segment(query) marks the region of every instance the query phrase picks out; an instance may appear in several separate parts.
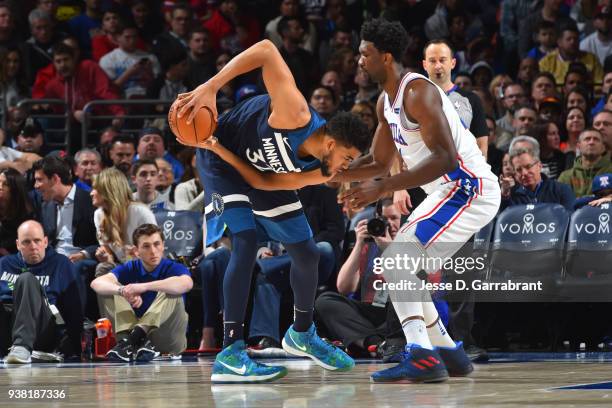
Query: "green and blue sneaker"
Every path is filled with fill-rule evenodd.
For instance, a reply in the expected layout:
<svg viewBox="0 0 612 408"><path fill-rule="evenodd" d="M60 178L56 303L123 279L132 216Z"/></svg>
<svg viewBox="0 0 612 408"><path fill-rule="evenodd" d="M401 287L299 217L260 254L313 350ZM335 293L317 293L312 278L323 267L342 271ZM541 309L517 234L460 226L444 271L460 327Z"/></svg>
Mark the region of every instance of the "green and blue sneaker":
<svg viewBox="0 0 612 408"><path fill-rule="evenodd" d="M280 366L269 366L255 362L247 354L244 341L240 340L225 348L217 355L212 370L211 383L259 383L272 381L284 377L287 373L287 368Z"/></svg>
<svg viewBox="0 0 612 408"><path fill-rule="evenodd" d="M343 351L331 344L324 341L317 335L314 322L306 332L297 332L293 329L293 325L288 329L282 341L282 347L289 354L311 358L313 361L325 369L339 371L348 371L354 367L354 360Z"/></svg>

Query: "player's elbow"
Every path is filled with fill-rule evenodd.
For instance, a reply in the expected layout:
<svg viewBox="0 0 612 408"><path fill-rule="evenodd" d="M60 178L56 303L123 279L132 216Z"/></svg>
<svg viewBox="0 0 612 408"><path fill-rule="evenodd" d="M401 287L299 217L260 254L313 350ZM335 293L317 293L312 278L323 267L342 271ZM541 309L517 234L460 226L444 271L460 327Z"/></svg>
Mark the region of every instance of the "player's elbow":
<svg viewBox="0 0 612 408"><path fill-rule="evenodd" d="M451 173L452 172L457 169L457 168L459 164L456 155L454 156L450 153L448 152L444 152L440 158L441 164L442 164L441 168L443 169L443 174Z"/></svg>

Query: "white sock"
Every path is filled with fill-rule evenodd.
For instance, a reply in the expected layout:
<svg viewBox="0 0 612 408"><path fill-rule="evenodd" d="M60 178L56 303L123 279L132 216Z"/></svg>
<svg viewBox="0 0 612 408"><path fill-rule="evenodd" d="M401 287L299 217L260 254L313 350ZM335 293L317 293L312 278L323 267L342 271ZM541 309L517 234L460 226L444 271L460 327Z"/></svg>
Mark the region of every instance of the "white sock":
<svg viewBox="0 0 612 408"><path fill-rule="evenodd" d="M427 332L433 346L454 348L456 345L455 343L448 333L448 332L438 314L433 302L423 302L423 307L426 323L427 321Z"/></svg>
<svg viewBox="0 0 612 408"><path fill-rule="evenodd" d="M416 344L424 348L432 350L433 348L432 344L430 341L425 323L423 320L417 318L406 321L402 325L402 327L406 338L407 344Z"/></svg>

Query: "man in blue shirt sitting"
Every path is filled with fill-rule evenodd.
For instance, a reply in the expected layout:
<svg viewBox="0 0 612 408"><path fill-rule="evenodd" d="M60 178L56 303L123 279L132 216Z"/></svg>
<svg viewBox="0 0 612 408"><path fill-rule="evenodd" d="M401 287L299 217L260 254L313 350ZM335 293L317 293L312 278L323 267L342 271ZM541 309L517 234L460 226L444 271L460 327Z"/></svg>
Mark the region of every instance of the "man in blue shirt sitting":
<svg viewBox="0 0 612 408"><path fill-rule="evenodd" d="M563 205L568 211L572 211L575 199L575 196L570 186L556 181L541 173L542 168L542 164L536 153L531 149L517 148L519 149L511 149L510 155L510 159L515 172L516 186L512 188L510 186L503 184L501 189L502 199L500 207L500 211L509 206L520 204L551 203L555 203Z"/></svg>
<svg viewBox="0 0 612 408"><path fill-rule="evenodd" d="M164 238L160 228L152 224L143 224L134 231L133 240L138 258L118 266L109 273L95 279L91 284L92 289L103 298L103 302L106 313L110 318L117 333L118 344L106 354L111 361L128 362L134 359L138 361L149 361L158 356L160 352L178 355L187 348L186 331L188 320L182 295L191 290L193 283L188 269L184 266L163 257L164 247Z"/></svg>

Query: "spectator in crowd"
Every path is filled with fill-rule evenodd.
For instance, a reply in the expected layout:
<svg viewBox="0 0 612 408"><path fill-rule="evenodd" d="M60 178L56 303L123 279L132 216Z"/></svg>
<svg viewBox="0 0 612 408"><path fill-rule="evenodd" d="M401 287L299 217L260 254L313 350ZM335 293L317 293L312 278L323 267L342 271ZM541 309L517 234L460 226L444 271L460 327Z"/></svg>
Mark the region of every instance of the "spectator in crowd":
<svg viewBox="0 0 612 408"><path fill-rule="evenodd" d="M178 180L182 177L184 170L183 165L171 154L165 150L165 145L162 131L160 129L152 127L145 127L139 133L139 138L137 148L137 155L134 160L145 159L150 159L154 160L158 158L162 158L172 165L172 167L174 174L174 179Z"/></svg>
<svg viewBox="0 0 612 408"><path fill-rule="evenodd" d="M212 45L215 50L221 49L221 41L232 36L235 37L240 25L241 35L240 44L244 49L255 43L260 37L260 30L259 23L253 18L243 13L237 0L221 0L209 19L204 22L204 26L211 34Z"/></svg>
<svg viewBox="0 0 612 408"><path fill-rule="evenodd" d="M158 181L156 189L160 194L162 196L162 200L174 204L175 202L175 191L176 185L174 182L175 180L173 170L171 164L162 158L156 158L155 161L159 170Z"/></svg>
<svg viewBox="0 0 612 408"><path fill-rule="evenodd" d="M556 97L555 84L555 79L550 72L540 72L535 75L532 83L531 90L531 97L536 109L539 109L539 104L546 98L552 97Z"/></svg>
<svg viewBox="0 0 612 408"><path fill-rule="evenodd" d="M612 54L612 10L609 5L602 4L598 5L593 16L593 25L596 31L582 39L580 43L580 50L596 55L601 65L603 66L606 57Z"/></svg>
<svg viewBox="0 0 612 408"><path fill-rule="evenodd" d="M580 63L571 63L565 76L562 90L563 96L566 97L571 90L579 86L585 88L592 83L584 65Z"/></svg>
<svg viewBox="0 0 612 408"><path fill-rule="evenodd" d="M350 111L354 114L358 116L366 125L372 136L373 136L375 131L378 124L375 105L369 102L362 101L354 104Z"/></svg>
<svg viewBox="0 0 612 408"><path fill-rule="evenodd" d="M580 86L576 86L570 90L566 93L565 102L565 109L568 110L574 107L577 107L581 109L587 114L591 111L589 101L588 92L584 88Z"/></svg>
<svg viewBox="0 0 612 408"><path fill-rule="evenodd" d="M612 154L612 106L610 106L596 114L593 119L593 128L597 130L601 133L603 140L604 144L609 155Z"/></svg>
<svg viewBox="0 0 612 408"><path fill-rule="evenodd" d="M162 33L153 41L153 45L152 52L156 55L157 59L161 61L168 58L167 53L181 47L184 51L188 51L189 32L193 24L193 14L189 6L184 3L179 3L174 5L170 14L170 19L169 30Z"/></svg>
<svg viewBox="0 0 612 408"><path fill-rule="evenodd" d="M38 71L52 63L52 49L54 44L61 41L63 34L56 33L52 18L47 12L39 9L34 9L29 14L28 19L30 28L31 36L23 45L23 60L26 73L27 84L31 86L34 82Z"/></svg>
<svg viewBox="0 0 612 408"><path fill-rule="evenodd" d="M532 58L539 62L544 57L549 53L555 50L557 46L557 36L555 24L553 22L545 20L541 20L536 29L537 30L536 45L527 53L527 57Z"/></svg>
<svg viewBox="0 0 612 408"><path fill-rule="evenodd" d="M136 145L132 137L121 135L117 135L112 139L109 151L109 156L113 167L121 171L125 175L127 179L130 179L132 166L136 152Z"/></svg>
<svg viewBox="0 0 612 408"><path fill-rule="evenodd" d="M527 100L524 88L519 84L515 83L507 84L503 90L502 103L506 113L496 121L497 133L499 136L504 131L512 134L515 130L513 126L514 118L514 114L519 108L527 103Z"/></svg>
<svg viewBox="0 0 612 408"><path fill-rule="evenodd" d="M63 99L67 102L73 117L77 122L82 123L83 119L83 107L92 100L110 100L119 98L109 79L96 63L90 60L84 60L78 61L74 49L62 43L58 43L54 48L53 53L54 75L45 86L43 98L58 99ZM116 127L120 126L124 112L123 108L117 105L108 105L94 108L97 112L115 116L111 123Z"/></svg>
<svg viewBox="0 0 612 408"><path fill-rule="evenodd" d="M340 76L336 71L326 71L321 78L320 85L328 86L334 90L335 94L340 96L341 104L339 105L343 106L342 95L343 97L344 93Z"/></svg>
<svg viewBox="0 0 612 408"><path fill-rule="evenodd" d="M160 209L174 209L173 204L169 201L169 197L165 197L157 191L158 180L159 176L159 170L154 159L143 158L136 161L132 167L132 181L136 189L133 196L135 201L143 203L153 210Z"/></svg>
<svg viewBox="0 0 612 408"><path fill-rule="evenodd" d="M557 27L562 26L575 25L575 22L570 18L562 14L560 10L561 1L557 0L544 0L535 12L530 12L524 19L519 21L519 33L518 52L520 58L524 58L532 47L534 47L534 41L537 28L542 20L548 21L557 25Z"/></svg>
<svg viewBox="0 0 612 408"><path fill-rule="evenodd" d="M92 188L93 179L102 169L101 155L94 149L85 148L78 151L74 156L75 162L74 174L77 178L75 185L80 188L89 193Z"/></svg>
<svg viewBox="0 0 612 408"><path fill-rule="evenodd" d="M506 0L501 3L501 11L499 31L502 41L506 57L506 61L511 61L518 56L519 30L520 25L529 15L533 13L533 2L530 0Z"/></svg>
<svg viewBox="0 0 612 408"><path fill-rule="evenodd" d="M557 85L563 84L565 76L571 62L579 62L583 63L591 74L592 80L596 83L601 83L603 76L603 69L597 57L593 54L579 49L579 33L574 23L559 29L559 37L557 41L558 48L540 60L539 65L541 71L549 72L553 74Z"/></svg>
<svg viewBox="0 0 612 408"><path fill-rule="evenodd" d="M37 121L31 118L28 118L25 125L17 136L17 144L16 149L22 152L35 154L40 156L44 156L46 152L44 145L43 129Z"/></svg>
<svg viewBox="0 0 612 408"><path fill-rule="evenodd" d="M175 192L175 210L180 210L197 211L202 212L204 209L204 192L199 177L199 172L196 171L196 158L194 149L189 148L185 156L187 157L190 166L186 167L181 181L177 186Z"/></svg>
<svg viewBox="0 0 612 408"><path fill-rule="evenodd" d="M426 20L424 28L426 36L430 40L441 38L447 38L449 35L448 21L447 16L462 9L464 2L452 0L443 0L439 2L433 15ZM480 33L482 29L482 23L476 16L471 16L470 20L466 25L465 31L473 37L476 34Z"/></svg>
<svg viewBox="0 0 612 408"><path fill-rule="evenodd" d="M527 106L523 106L515 111L513 123L514 134L503 132L499 139L497 141L497 146L500 150L507 151L512 139L517 136L529 134L532 126L535 122L537 118L536 110Z"/></svg>
<svg viewBox="0 0 612 408"><path fill-rule="evenodd" d="M355 75L354 82L357 87L357 91L354 96L352 103L366 102L375 105L380 94L377 84L371 80L369 76L363 69L358 67Z"/></svg>
<svg viewBox="0 0 612 408"><path fill-rule="evenodd" d="M337 109L337 96L334 91L330 87L324 86L317 86L313 91L310 98L310 104L317 113L327 120L329 120L335 113Z"/></svg>
<svg viewBox="0 0 612 408"><path fill-rule="evenodd" d="M558 181L570 185L576 196L581 197L591 194L591 189L593 180L596 175L612 172L612 164L609 155L605 154L606 150L605 145L603 144L601 132L591 128L582 131L579 137L577 146L580 152L580 156L576 158L573 167L566 170L559 176Z"/></svg>
<svg viewBox="0 0 612 408"><path fill-rule="evenodd" d="M503 92L506 86L507 85L512 83L513 81L511 77L505 74L498 74L491 80L487 83L478 85L474 84L478 88L487 88L489 92L493 96L495 100L494 109L495 117L500 117L505 111L503 104Z"/></svg>
<svg viewBox="0 0 612 408"><path fill-rule="evenodd" d="M0 270L3 271L0 280L0 312L4 315L0 321L11 322L7 327L1 327L0 334L4 339L0 342L3 346L9 336L12 343L10 351L5 360L6 364L28 364L34 361L62 362L63 357L55 353L57 351L67 357L80 356L83 318L80 305L79 281L72 265L68 258L47 246L48 240L41 225L37 221L29 220L21 224L17 231L17 243L18 253L0 258Z"/></svg>
<svg viewBox="0 0 612 408"><path fill-rule="evenodd" d="M25 153L4 145L6 134L4 130L0 129L0 169L5 169L9 168L14 169L23 175L31 168L33 163L39 160L41 156L31 153Z"/></svg>
<svg viewBox="0 0 612 408"><path fill-rule="evenodd" d="M566 141L561 143L560 147L562 152L566 153L571 152L577 155L581 152L577 148L577 143L580 135L586 127L586 119L584 111L577 107L568 109L565 122L565 128L567 139Z"/></svg>
<svg viewBox="0 0 612 408"><path fill-rule="evenodd" d="M130 7L128 15L123 17L124 20L133 20L133 22L138 29L140 38L142 38L146 44L151 44L153 40L163 29L165 25L162 17L157 13L151 11L151 7L152 5L149 0L134 0L130 2Z"/></svg>
<svg viewBox="0 0 612 408"><path fill-rule="evenodd" d="M0 50L0 114L4 117L6 108L12 108L16 106L18 102L29 97L30 93L26 79L24 65L21 52L18 48L13 47Z"/></svg>
<svg viewBox="0 0 612 408"><path fill-rule="evenodd" d="M121 23L120 11L116 8L111 8L103 11L102 24L102 33L94 36L92 39L92 59L98 63L102 57L118 47L118 37L120 33ZM147 49L146 43L139 37L137 41L137 48L143 50Z"/></svg>
<svg viewBox="0 0 612 408"><path fill-rule="evenodd" d="M594 206L598 206L604 203L612 202L612 173L604 173L606 174L601 174L594 177L591 188L592 194L577 199L574 205L574 209L578 209L586 205Z"/></svg>
<svg viewBox="0 0 612 408"><path fill-rule="evenodd" d="M607 69L603 80L602 88L602 92L603 96L597 102L591 113L593 116L603 109L607 102L608 97L612 92L612 70ZM611 108L606 108L609 109Z"/></svg>
<svg viewBox="0 0 612 408"><path fill-rule="evenodd" d="M56 76L56 71L54 63L52 63L41 69L36 73L36 77L32 89L32 98L36 99L41 98L45 98L45 89L49 81ZM69 47L71 47L74 53L74 58L77 63L81 61L81 53L76 38L69 36L60 41Z"/></svg>
<svg viewBox="0 0 612 408"><path fill-rule="evenodd" d="M471 77L468 72L462 71L461 71L456 74L454 83L461 89L468 91L471 91L473 87L473 82Z"/></svg>
<svg viewBox="0 0 612 408"><path fill-rule="evenodd" d="M93 221L94 209L90 195L85 191L73 184L70 166L62 159L52 156L47 156L33 165L35 185L34 186L44 201L36 206L40 208L39 218L44 228L50 244L57 252L68 257L72 262L76 262L93 258L98 245L95 226Z"/></svg>
<svg viewBox="0 0 612 408"><path fill-rule="evenodd" d="M96 267L96 276L100 276L111 271L118 264L126 262L135 255L132 237L134 230L142 224L156 224L155 216L147 206L133 200L132 193L126 178L118 169L109 168L104 170L94 178L91 194L93 205L97 208L94 214L94 221L98 239L99 247L95 253L95 257L99 263Z"/></svg>
<svg viewBox="0 0 612 408"><path fill-rule="evenodd" d="M298 17L282 17L278 23L277 28L279 34L282 40L282 44L279 51L287 64L295 80L297 87L304 95L308 95L311 86L316 82L318 72L318 68L316 62L311 54L301 46L305 31L304 32L305 21Z"/></svg>
<svg viewBox="0 0 612 408"><path fill-rule="evenodd" d="M522 85L525 89L530 90L532 89L532 83L534 82L535 78L539 71L538 61L532 58L527 57L520 60L517 76L517 82Z"/></svg>
<svg viewBox="0 0 612 408"><path fill-rule="evenodd" d="M145 96L147 87L152 83L153 79L159 75L161 71L159 62L155 55L142 51L137 48L138 36L138 31L135 26L125 25L121 29L118 38L119 47L104 56L100 59L100 66L113 83L120 89L125 98L129 99L133 97L141 97Z"/></svg>
<svg viewBox="0 0 612 408"><path fill-rule="evenodd" d="M102 13L101 0L85 0L85 7L83 11L80 15L73 18L68 22L71 33L73 35L77 38L82 53L87 56L91 55L91 44L92 36L101 33Z"/></svg>
<svg viewBox="0 0 612 408"><path fill-rule="evenodd" d="M496 133L496 122L491 117L487 116L486 118L486 122L488 129L488 138L487 159L487 163L491 166L491 170L495 175L499 175L501 173L502 163L504 152L497 148L496 145L497 134Z"/></svg>
<svg viewBox="0 0 612 408"><path fill-rule="evenodd" d="M115 268L111 272L97 278L90 285L104 300L104 306L108 314L114 316L114 326L119 340L116 346L107 353L107 357L112 361L128 362L132 360L143 362L150 361L162 353L178 355L186 349L187 343L186 334L188 319L182 295L191 290L193 282L186 266L164 258L164 237L160 228L153 224L143 224L134 231L132 239L135 245L137 258Z"/></svg>
<svg viewBox="0 0 612 408"><path fill-rule="evenodd" d="M265 36L269 39L279 48L282 46L282 39L277 29L279 21L284 17L301 17L299 0L282 0L280 4L280 15L269 21L265 27ZM317 42L317 31L315 26L311 21L305 20L306 25L304 28L305 32L302 40L299 46L307 51L311 54L315 54Z"/></svg>
<svg viewBox="0 0 612 408"><path fill-rule="evenodd" d="M373 272L373 260L395 237L400 226L401 215L391 199L384 199L380 205L380 214L387 222L384 236L372 237L367 230L368 219L360 220L355 227L356 241L353 249L338 273L336 285L339 293L331 292L325 292L315 301L315 311L333 338L342 340L343 344L348 347L353 347L362 351L372 350L374 356L385 339L389 345L394 344L404 345L401 336L392 340L386 338L393 321L394 315L391 305L387 302L388 294L383 290L376 287L376 282L381 282L381 278ZM357 293L360 300L356 300L349 295Z"/></svg>
<svg viewBox="0 0 612 408"><path fill-rule="evenodd" d="M343 90L346 93L355 88L354 78L357 71L357 59L353 48L339 48L331 55L326 69L336 71L339 75Z"/></svg>
<svg viewBox="0 0 612 408"><path fill-rule="evenodd" d="M568 211L572 211L575 199L574 194L569 186L548 178L546 175L542 174L542 165L539 159L533 150L520 148L510 151L510 160L514 169L518 186L514 189L510 189L502 182L502 200L500 206L500 211L511 205L542 203L555 203L563 205Z"/></svg>
<svg viewBox="0 0 612 408"><path fill-rule="evenodd" d="M539 105L538 114L538 119L548 121L552 121L556 123L561 123L562 120L563 110L562 104L560 100L554 97L549 97L542 100Z"/></svg>
<svg viewBox="0 0 612 408"><path fill-rule="evenodd" d="M260 249L260 259L258 263L260 270L255 284L252 316L249 333L249 339L259 338L259 348L263 349L271 347L280 348L279 338L280 334L279 326L281 294L290 290L289 273L291 266L291 260L288 254L283 254L271 248L279 247L279 243L273 242L270 248ZM340 255L340 243L344 236L345 227L340 207L336 198L336 191L322 185L305 187L297 191L313 234L319 254L318 273L318 285L324 285L335 269L337 260Z"/></svg>
<svg viewBox="0 0 612 408"><path fill-rule="evenodd" d="M17 251L16 243L18 226L28 219L35 219L34 208L27 191L26 180L18 171L10 168L0 170L0 257L10 254L15 254Z"/></svg>
<svg viewBox="0 0 612 408"><path fill-rule="evenodd" d="M516 187L516 180L515 176L514 169L511 162L509 153L505 153L502 160L502 170L499 176L499 180L501 191L513 191Z"/></svg>
<svg viewBox="0 0 612 408"><path fill-rule="evenodd" d="M566 156L560 149L560 134L558 125L554 122L550 121L543 121L541 122L536 122L532 132L539 144L541 149L540 154L540 158L542 166L542 173L552 180L557 179L561 172L565 170L567 165L568 160Z"/></svg>
<svg viewBox="0 0 612 408"><path fill-rule="evenodd" d="M453 56L453 51L448 42L441 40L432 40L425 47L423 51L423 68L427 72L429 79L441 88L447 95L452 102L459 115L464 126L473 134L482 153L486 158L488 144L487 140L488 136L488 130L485 120L485 113L479 98L474 93L462 90L451 81L451 71L455 68L456 60Z"/></svg>
<svg viewBox="0 0 612 408"><path fill-rule="evenodd" d="M188 46L189 49L188 56L189 69L186 81L190 90L205 82L215 74L215 63L216 55L212 47L210 36L209 32L205 28L195 28L190 32Z"/></svg>
<svg viewBox="0 0 612 408"><path fill-rule="evenodd" d="M189 86L187 82L187 77L189 69L188 54L183 48L176 48L175 49L166 51L164 55L165 59L161 61L162 74L154 80L147 90L147 99L157 99L163 101L174 101L180 93L184 93L190 90ZM159 104L154 108L159 113L167 112L167 106Z"/></svg>
<svg viewBox="0 0 612 408"><path fill-rule="evenodd" d="M320 67L327 67L331 57L337 50L347 48L354 49L354 40L356 36L351 28L348 24L344 23L335 27L329 38L325 38L320 41L318 52Z"/></svg>
<svg viewBox="0 0 612 408"><path fill-rule="evenodd" d="M16 46L19 40L17 31L15 28L15 17L8 2L0 3L0 47L7 47Z"/></svg>

